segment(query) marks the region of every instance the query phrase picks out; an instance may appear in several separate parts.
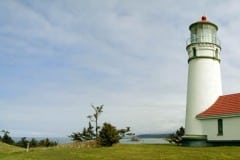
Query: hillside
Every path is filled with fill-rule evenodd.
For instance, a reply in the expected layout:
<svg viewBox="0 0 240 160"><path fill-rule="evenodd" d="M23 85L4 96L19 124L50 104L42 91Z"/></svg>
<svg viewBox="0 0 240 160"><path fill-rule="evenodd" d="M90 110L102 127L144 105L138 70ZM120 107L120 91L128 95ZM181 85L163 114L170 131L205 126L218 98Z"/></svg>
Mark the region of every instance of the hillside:
<svg viewBox="0 0 240 160"><path fill-rule="evenodd" d="M24 149L22 148L10 145L0 142L0 155L5 154L13 153L18 152L24 151Z"/></svg>

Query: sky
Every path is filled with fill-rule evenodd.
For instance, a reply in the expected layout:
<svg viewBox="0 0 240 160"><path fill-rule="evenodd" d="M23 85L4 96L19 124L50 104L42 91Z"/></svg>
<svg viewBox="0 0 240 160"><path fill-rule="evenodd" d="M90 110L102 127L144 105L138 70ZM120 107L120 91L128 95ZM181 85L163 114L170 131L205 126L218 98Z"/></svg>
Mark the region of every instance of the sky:
<svg viewBox="0 0 240 160"><path fill-rule="evenodd" d="M200 20L202 15L206 15L208 20L218 25L218 37L221 42L222 49L221 54L221 66L223 89L223 94L240 93L240 76L239 72L240 64L239 44L240 40L239 32L240 20L240 2L236 0L220 0L216 1L206 0L197 1L187 0L106 0L102 1L94 0L40 0L0 0L0 108L0 129L8 130L12 136L43 137L58 137L67 136L74 132L82 130L88 123L87 115L94 114L91 105L98 106L104 104L103 112L99 118L100 123L107 122L119 128L131 127L132 132L139 134L144 133L167 133L176 131L179 127L184 126L187 84L188 65L187 61L186 42L190 35L188 28L190 24Z"/></svg>

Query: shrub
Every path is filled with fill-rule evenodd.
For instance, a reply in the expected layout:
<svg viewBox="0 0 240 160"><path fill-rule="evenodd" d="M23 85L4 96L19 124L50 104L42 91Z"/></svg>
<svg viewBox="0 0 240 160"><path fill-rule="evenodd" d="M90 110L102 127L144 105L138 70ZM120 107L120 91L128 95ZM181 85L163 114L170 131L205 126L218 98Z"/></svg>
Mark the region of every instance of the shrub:
<svg viewBox="0 0 240 160"><path fill-rule="evenodd" d="M175 134L170 134L167 138L168 142L170 143L174 143L178 145L182 145L182 137L185 133L185 129L182 127L180 127L176 132Z"/></svg>
<svg viewBox="0 0 240 160"><path fill-rule="evenodd" d="M102 146L111 146L116 143L118 143L120 139L119 132L116 128L116 127L113 126L109 123L104 123L102 128L99 133L99 136L97 140L97 143Z"/></svg>
<svg viewBox="0 0 240 160"><path fill-rule="evenodd" d="M12 144L10 145L14 144L14 140L11 138L9 134L10 134L10 132L3 130L2 129L3 135L1 138L1 140L3 143Z"/></svg>

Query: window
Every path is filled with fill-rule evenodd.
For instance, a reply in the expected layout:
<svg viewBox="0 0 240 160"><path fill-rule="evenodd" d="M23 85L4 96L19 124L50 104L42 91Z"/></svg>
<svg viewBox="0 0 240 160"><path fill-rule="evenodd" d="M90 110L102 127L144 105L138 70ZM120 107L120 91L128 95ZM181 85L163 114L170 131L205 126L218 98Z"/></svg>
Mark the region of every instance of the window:
<svg viewBox="0 0 240 160"><path fill-rule="evenodd" d="M196 48L193 48L193 57L196 57Z"/></svg>
<svg viewBox="0 0 240 160"><path fill-rule="evenodd" d="M218 49L216 49L215 52L215 58L219 59L218 58Z"/></svg>
<svg viewBox="0 0 240 160"><path fill-rule="evenodd" d="M222 136L223 134L223 120L222 119L218 119L218 136Z"/></svg>

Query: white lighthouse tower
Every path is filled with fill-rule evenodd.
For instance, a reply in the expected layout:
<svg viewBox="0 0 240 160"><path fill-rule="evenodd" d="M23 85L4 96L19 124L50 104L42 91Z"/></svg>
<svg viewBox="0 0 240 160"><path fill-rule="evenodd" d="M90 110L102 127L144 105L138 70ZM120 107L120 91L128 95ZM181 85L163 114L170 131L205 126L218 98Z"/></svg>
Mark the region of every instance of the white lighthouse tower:
<svg viewBox="0 0 240 160"><path fill-rule="evenodd" d="M200 21L198 21L190 25L189 28L191 33L190 38L187 42L187 46L186 49L188 53L188 62L189 66L188 71L187 101L186 108L185 134L184 138L190 146L193 141L203 140L207 138L204 134L201 121L196 119L196 115L204 111L215 102L220 95L222 95L221 73L220 68L220 54L221 48L220 43L217 38L217 32L218 28L215 24L208 21L206 16L203 16Z"/></svg>

